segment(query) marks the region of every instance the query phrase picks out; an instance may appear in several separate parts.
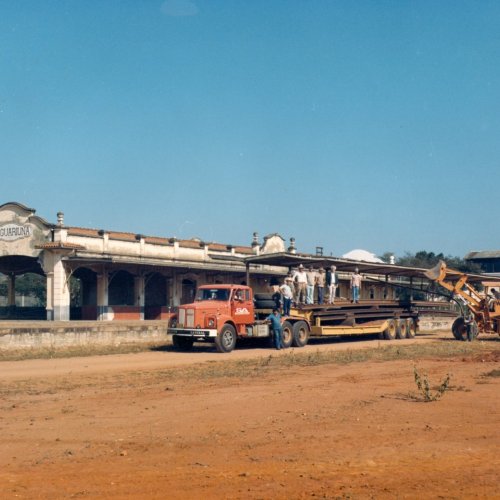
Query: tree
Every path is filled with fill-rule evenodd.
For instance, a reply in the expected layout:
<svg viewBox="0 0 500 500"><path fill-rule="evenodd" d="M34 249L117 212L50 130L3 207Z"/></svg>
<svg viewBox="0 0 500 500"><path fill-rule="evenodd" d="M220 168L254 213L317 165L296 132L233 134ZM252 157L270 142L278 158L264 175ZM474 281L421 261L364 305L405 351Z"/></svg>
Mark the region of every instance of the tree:
<svg viewBox="0 0 500 500"><path fill-rule="evenodd" d="M444 261L448 268L471 274L481 273L481 269L479 265L466 261L462 258L450 255L446 256L442 253L435 253L422 250L412 254L408 252L402 257L396 258L396 264L402 266L429 269L437 265L440 261ZM425 292L421 291L413 291L413 298L416 300L425 300L428 294L434 295L434 292L439 295L449 296L449 292L435 283L431 282ZM401 299L408 299L410 295L410 289L402 287L397 289L397 296ZM387 252L382 255L382 260L389 262L389 258L393 253Z"/></svg>

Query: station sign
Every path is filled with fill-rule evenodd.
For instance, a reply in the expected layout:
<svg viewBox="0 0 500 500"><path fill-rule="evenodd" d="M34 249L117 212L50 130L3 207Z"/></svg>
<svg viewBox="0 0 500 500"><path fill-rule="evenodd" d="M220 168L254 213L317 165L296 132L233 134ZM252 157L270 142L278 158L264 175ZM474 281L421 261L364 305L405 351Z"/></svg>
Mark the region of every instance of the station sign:
<svg viewBox="0 0 500 500"><path fill-rule="evenodd" d="M11 223L0 226L0 241L13 241L33 236L33 231L31 226L27 225L21 225Z"/></svg>

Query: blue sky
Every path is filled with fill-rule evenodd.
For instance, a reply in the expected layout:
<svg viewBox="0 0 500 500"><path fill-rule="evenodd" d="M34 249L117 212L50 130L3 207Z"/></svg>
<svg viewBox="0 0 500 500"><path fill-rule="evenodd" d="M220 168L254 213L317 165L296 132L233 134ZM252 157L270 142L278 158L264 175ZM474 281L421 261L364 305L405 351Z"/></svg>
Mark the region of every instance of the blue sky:
<svg viewBox="0 0 500 500"><path fill-rule="evenodd" d="M299 251L311 252L323 245L326 254L339 255L358 247L380 254L389 251L401 255L423 250L461 256L471 250L499 249L500 123L500 1L438 1L158 0L0 1L0 167L3 201L18 201L37 209L37 214L55 223L57 210L65 211L65 224L250 245L253 232L295 237Z"/></svg>

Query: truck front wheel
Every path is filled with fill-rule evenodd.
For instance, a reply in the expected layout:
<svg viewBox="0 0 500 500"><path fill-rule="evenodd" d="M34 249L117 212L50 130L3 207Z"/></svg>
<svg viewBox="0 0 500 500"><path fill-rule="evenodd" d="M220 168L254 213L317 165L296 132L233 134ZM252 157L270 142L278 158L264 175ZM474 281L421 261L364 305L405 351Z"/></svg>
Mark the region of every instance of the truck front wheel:
<svg viewBox="0 0 500 500"><path fill-rule="evenodd" d="M297 321L293 326L293 345L296 347L302 347L306 345L308 341L309 337L309 329L308 324L304 321Z"/></svg>
<svg viewBox="0 0 500 500"><path fill-rule="evenodd" d="M220 331L215 339L215 343L217 351L225 353L231 352L235 348L237 335L235 330L233 326L229 324L225 324Z"/></svg>

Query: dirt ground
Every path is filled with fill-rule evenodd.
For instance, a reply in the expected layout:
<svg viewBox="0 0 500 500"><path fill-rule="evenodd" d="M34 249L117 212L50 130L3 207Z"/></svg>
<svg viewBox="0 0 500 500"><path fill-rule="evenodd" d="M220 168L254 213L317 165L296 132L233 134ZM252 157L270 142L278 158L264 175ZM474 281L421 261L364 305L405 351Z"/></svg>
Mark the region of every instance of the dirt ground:
<svg viewBox="0 0 500 500"><path fill-rule="evenodd" d="M188 354L161 351L138 354L52 360L36 360L0 363L0 498L172 498L299 499L312 498L500 498L498 479L500 439L498 429L500 404L498 399L500 342L497 338L475 343L476 348L449 356L423 356L418 359L374 359L316 363L320 352L381 349L378 341L318 344L291 352L246 348L223 356L204 349ZM451 373L451 385L439 401L425 403L414 382L414 365L436 387ZM403 350L423 341L418 339L394 344ZM295 355L303 362L289 361Z"/></svg>

